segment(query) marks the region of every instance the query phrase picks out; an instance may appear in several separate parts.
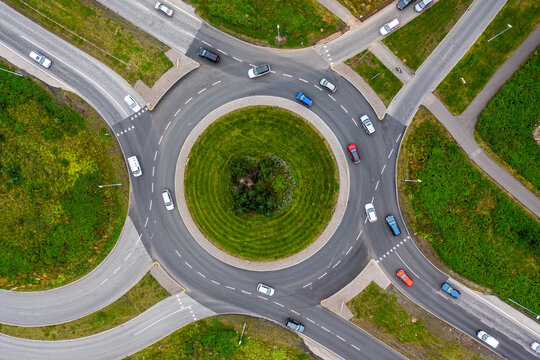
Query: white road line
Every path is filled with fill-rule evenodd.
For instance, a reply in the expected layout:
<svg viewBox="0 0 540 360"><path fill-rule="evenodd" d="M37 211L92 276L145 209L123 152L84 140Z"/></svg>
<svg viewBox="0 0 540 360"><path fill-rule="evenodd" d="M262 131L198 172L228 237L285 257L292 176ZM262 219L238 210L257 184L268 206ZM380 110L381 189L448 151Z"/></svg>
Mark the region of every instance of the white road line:
<svg viewBox="0 0 540 360"><path fill-rule="evenodd" d="M115 274L120 270L121 266L120 265L117 269L116 267L116 270L112 273Z"/></svg>
<svg viewBox="0 0 540 360"><path fill-rule="evenodd" d="M257 296L257 297L263 299L264 300L268 300L268 299L262 296L258 295Z"/></svg>
<svg viewBox="0 0 540 360"><path fill-rule="evenodd" d="M107 278L101 282L100 285L100 286L107 282L108 280L108 278Z"/></svg>
<svg viewBox="0 0 540 360"><path fill-rule="evenodd" d="M170 120L165 129L166 130L167 130L171 123L171 122ZM178 109L181 110L181 109L182 108Z"/></svg>
<svg viewBox="0 0 540 360"><path fill-rule="evenodd" d="M367 216L364 222L365 225L367 222Z"/></svg>
<svg viewBox="0 0 540 360"><path fill-rule="evenodd" d="M331 333L331 331L323 326L321 324L321 328L326 331L330 333Z"/></svg>
<svg viewBox="0 0 540 360"><path fill-rule="evenodd" d="M172 4L175 8L182 12L193 19L194 19L200 23L203 21L199 18L198 18L185 10L173 4Z"/></svg>
<svg viewBox="0 0 540 360"><path fill-rule="evenodd" d="M388 160L390 158L394 150L395 149L391 149L391 150L387 158Z"/></svg>
<svg viewBox="0 0 540 360"><path fill-rule="evenodd" d="M131 251L125 258L124 261L127 261L130 257L132 255Z"/></svg>
<svg viewBox="0 0 540 360"><path fill-rule="evenodd" d="M306 83L310 83L306 80L301 78L298 79L301 81Z"/></svg>
<svg viewBox="0 0 540 360"><path fill-rule="evenodd" d="M378 180L375 186L375 190L377 190L379 184L379 180Z"/></svg>
<svg viewBox="0 0 540 360"><path fill-rule="evenodd" d="M272 300L273 303L281 307L283 307L285 306L277 302L273 301Z"/></svg>
<svg viewBox="0 0 540 360"><path fill-rule="evenodd" d="M207 42L203 40L202 43L203 43L209 46L214 47L212 45Z"/></svg>
<svg viewBox="0 0 540 360"><path fill-rule="evenodd" d="M155 173L155 166L153 166L152 171L152 177L154 177Z"/></svg>
<svg viewBox="0 0 540 360"><path fill-rule="evenodd" d="M205 91L206 91L206 88L204 88L197 93L200 94Z"/></svg>
<svg viewBox="0 0 540 360"><path fill-rule="evenodd" d="M211 280L211 282L217 285L220 285L220 283L214 280Z"/></svg>
<svg viewBox="0 0 540 360"><path fill-rule="evenodd" d="M351 118L351 119L355 124L357 127L358 125L354 118Z"/></svg>
<svg viewBox="0 0 540 360"><path fill-rule="evenodd" d="M314 324L316 323L311 319L306 317L305 319Z"/></svg>
<svg viewBox="0 0 540 360"><path fill-rule="evenodd" d="M337 101L336 100L332 95L328 94L327 94L333 101Z"/></svg>
<svg viewBox="0 0 540 360"><path fill-rule="evenodd" d="M290 75L285 73L281 74L286 77L292 78L292 75Z"/></svg>
<svg viewBox="0 0 540 360"><path fill-rule="evenodd" d="M197 274L204 278L205 278L207 277L203 274L199 272L197 272Z"/></svg>
<svg viewBox="0 0 540 360"><path fill-rule="evenodd" d="M152 205L153 201L151 198L150 203L149 210L151 210L152 209Z"/></svg>
<svg viewBox="0 0 540 360"><path fill-rule="evenodd" d="M153 323L133 334L136 335L137 335L149 328L161 321L177 313L178 312L188 309L189 308L184 308L180 309L157 320Z"/></svg>
<svg viewBox="0 0 540 360"><path fill-rule="evenodd" d="M353 246L351 246L347 251L345 255L349 255L347 254L352 250Z"/></svg>
<svg viewBox="0 0 540 360"><path fill-rule="evenodd" d="M184 103L187 104L192 100L192 97L191 97Z"/></svg>
<svg viewBox="0 0 540 360"><path fill-rule="evenodd" d="M154 161L156 161L157 156L158 152L157 149L155 152Z"/></svg>
<svg viewBox="0 0 540 360"><path fill-rule="evenodd" d="M372 197L371 202L372 204L374 201L374 197Z"/></svg>
<svg viewBox="0 0 540 360"><path fill-rule="evenodd" d="M410 271L411 272L417 277L420 279L422 279L409 267L399 255L396 251L395 253L403 263Z"/></svg>
<svg viewBox="0 0 540 360"><path fill-rule="evenodd" d="M344 342L346 342L346 340L338 335L335 336Z"/></svg>
<svg viewBox="0 0 540 360"><path fill-rule="evenodd" d="M159 143L158 141L158 145L160 145L162 141L163 137L163 134L160 138Z"/></svg>
<svg viewBox="0 0 540 360"><path fill-rule="evenodd" d="M363 231L364 230L361 230L358 235L356 239L357 241L361 235Z"/></svg>
<svg viewBox="0 0 540 360"><path fill-rule="evenodd" d="M231 290L237 290L233 287L229 286L224 286L227 288Z"/></svg>
<svg viewBox="0 0 540 360"><path fill-rule="evenodd" d="M348 112L346 108L344 107L342 106L344 105L340 105L340 106L348 115Z"/></svg>
<svg viewBox="0 0 540 360"><path fill-rule="evenodd" d="M243 63L243 60L242 60L238 58L234 57L232 58L238 61Z"/></svg>
<svg viewBox="0 0 540 360"><path fill-rule="evenodd" d="M277 72L272 70L270 72L275 74Z"/></svg>
<svg viewBox="0 0 540 360"><path fill-rule="evenodd" d="M318 281L319 280L326 276L327 274L327 272L325 272L325 273L318 277Z"/></svg>
<svg viewBox="0 0 540 360"><path fill-rule="evenodd" d="M256 67L256 65L250 63L249 65L252 67Z"/></svg>
<svg viewBox="0 0 540 360"><path fill-rule="evenodd" d="M249 295L251 295L253 293L243 290L240 291L243 293Z"/></svg>
<svg viewBox="0 0 540 360"><path fill-rule="evenodd" d="M321 91L323 90L323 89L316 85L313 86Z"/></svg>
<svg viewBox="0 0 540 360"><path fill-rule="evenodd" d="M289 309L291 312L297 315L301 315L299 313L294 310L290 309Z"/></svg>
<svg viewBox="0 0 540 360"><path fill-rule="evenodd" d="M401 132L395 142L397 143L401 137L402 136Z"/></svg>
<svg viewBox="0 0 540 360"><path fill-rule="evenodd" d="M305 288L313 284L312 283L312 282L309 283L303 286L303 288Z"/></svg>
<svg viewBox="0 0 540 360"><path fill-rule="evenodd" d="M181 259L181 254L177 251L179 250L175 250L175 251L179 258L180 257Z"/></svg>
<svg viewBox="0 0 540 360"><path fill-rule="evenodd" d="M154 193L154 184L152 181L151 188L151 193Z"/></svg>
<svg viewBox="0 0 540 360"><path fill-rule="evenodd" d="M189 268L193 268L192 267L186 260L185 263Z"/></svg>
<svg viewBox="0 0 540 360"><path fill-rule="evenodd" d="M217 47L217 51L218 51L226 55L229 55L227 53L222 50L218 48Z"/></svg>
<svg viewBox="0 0 540 360"><path fill-rule="evenodd" d="M221 81L221 80L218 81L212 84L212 86L214 86L222 82Z"/></svg>
<svg viewBox="0 0 540 360"><path fill-rule="evenodd" d="M355 345L351 344L352 347L359 351L361 351L360 348L356 347Z"/></svg>
<svg viewBox="0 0 540 360"><path fill-rule="evenodd" d="M333 269L339 265L341 261L340 259L332 268Z"/></svg>
<svg viewBox="0 0 540 360"><path fill-rule="evenodd" d="M382 175L386 167L386 165L385 163L381 171L381 175Z"/></svg>
<svg viewBox="0 0 540 360"><path fill-rule="evenodd" d="M145 227L146 227L149 219L147 216L144 226Z"/></svg>

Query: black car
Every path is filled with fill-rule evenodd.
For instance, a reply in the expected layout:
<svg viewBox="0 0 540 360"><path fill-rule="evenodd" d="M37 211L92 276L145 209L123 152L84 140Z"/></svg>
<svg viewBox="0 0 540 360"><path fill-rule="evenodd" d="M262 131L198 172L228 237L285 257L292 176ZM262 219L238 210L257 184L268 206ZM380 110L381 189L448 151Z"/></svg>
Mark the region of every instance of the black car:
<svg viewBox="0 0 540 360"><path fill-rule="evenodd" d="M206 58L215 63L218 63L220 60L220 56L202 47L200 47L198 52L198 56Z"/></svg>
<svg viewBox="0 0 540 360"><path fill-rule="evenodd" d="M406 7L414 2L416 0L399 0L397 4L397 8L400 10L402 10Z"/></svg>

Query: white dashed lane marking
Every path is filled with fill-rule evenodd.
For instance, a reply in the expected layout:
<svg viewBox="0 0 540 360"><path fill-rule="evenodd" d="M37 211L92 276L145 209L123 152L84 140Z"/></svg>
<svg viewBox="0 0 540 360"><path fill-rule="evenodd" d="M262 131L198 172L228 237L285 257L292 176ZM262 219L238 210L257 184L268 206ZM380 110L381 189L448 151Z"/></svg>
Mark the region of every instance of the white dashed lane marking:
<svg viewBox="0 0 540 360"><path fill-rule="evenodd" d="M392 154L394 150L395 149L391 149L391 150L387 158L389 159Z"/></svg>
<svg viewBox="0 0 540 360"><path fill-rule="evenodd" d="M327 272L326 272L317 278L319 279L319 280L326 276L327 274Z"/></svg>
<svg viewBox="0 0 540 360"><path fill-rule="evenodd" d="M205 91L206 91L206 88L204 88L197 93L200 94Z"/></svg>
<svg viewBox="0 0 540 360"><path fill-rule="evenodd" d="M303 82L308 83L308 81L304 79L300 78L298 79Z"/></svg>
<svg viewBox="0 0 540 360"><path fill-rule="evenodd" d="M328 94L328 95L333 101L337 101L336 100L332 95Z"/></svg>
<svg viewBox="0 0 540 360"><path fill-rule="evenodd" d="M222 50L218 48L217 51L218 51L226 55L229 55L227 53Z"/></svg>
<svg viewBox="0 0 540 360"><path fill-rule="evenodd" d="M175 251L179 258L180 257L181 259L181 254L176 250Z"/></svg>
<svg viewBox="0 0 540 360"><path fill-rule="evenodd" d="M320 86L314 85L314 87L320 90L321 92L322 90L322 88L318 87Z"/></svg>
<svg viewBox="0 0 540 360"><path fill-rule="evenodd" d="M217 285L220 285L220 283L214 280L211 280L211 282Z"/></svg>
<svg viewBox="0 0 540 360"><path fill-rule="evenodd" d="M303 288L305 288L313 284L312 283L312 282L309 283L303 286Z"/></svg>
<svg viewBox="0 0 540 360"><path fill-rule="evenodd" d="M333 269L339 265L341 261L340 259L332 268Z"/></svg>
<svg viewBox="0 0 540 360"><path fill-rule="evenodd" d="M192 99L192 97L188 99L185 103L186 104L188 104Z"/></svg>
<svg viewBox="0 0 540 360"><path fill-rule="evenodd" d="M197 272L197 274L204 278L205 278L207 277L203 274L199 272Z"/></svg>
<svg viewBox="0 0 540 360"><path fill-rule="evenodd" d="M224 286L227 288L231 290L237 290L233 287L229 286Z"/></svg>
<svg viewBox="0 0 540 360"><path fill-rule="evenodd" d="M401 132L395 142L397 143L400 139L402 135Z"/></svg>
<svg viewBox="0 0 540 360"><path fill-rule="evenodd" d="M277 302L273 301L273 303L281 307L283 307L285 306Z"/></svg>
<svg viewBox="0 0 540 360"><path fill-rule="evenodd" d="M292 75L290 75L285 73L281 74L286 77L292 78Z"/></svg>
<svg viewBox="0 0 540 360"><path fill-rule="evenodd" d="M212 86L214 86L222 82L221 81L221 80L218 81L212 84Z"/></svg>
<svg viewBox="0 0 540 360"><path fill-rule="evenodd" d="M186 260L185 263L189 268L193 268L192 267Z"/></svg>
<svg viewBox="0 0 540 360"><path fill-rule="evenodd" d="M239 62L242 62L243 64L243 60L242 60L238 58L234 57L232 58Z"/></svg>
<svg viewBox="0 0 540 360"><path fill-rule="evenodd" d="M339 106L348 114L348 112L346 108L342 105Z"/></svg>

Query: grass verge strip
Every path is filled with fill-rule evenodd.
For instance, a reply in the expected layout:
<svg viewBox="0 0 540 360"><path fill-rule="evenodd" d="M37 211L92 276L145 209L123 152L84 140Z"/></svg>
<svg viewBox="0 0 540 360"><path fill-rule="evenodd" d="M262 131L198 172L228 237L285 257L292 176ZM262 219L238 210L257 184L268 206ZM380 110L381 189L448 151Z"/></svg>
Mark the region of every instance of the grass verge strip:
<svg viewBox="0 0 540 360"><path fill-rule="evenodd" d="M387 0L366 0L362 1L348 0L338 0L341 4L351 12L357 19L361 19L367 15L372 13L385 4L390 2Z"/></svg>
<svg viewBox="0 0 540 360"><path fill-rule="evenodd" d="M76 320L61 324L41 327L22 327L0 324L0 332L4 334L16 337L39 340L62 340L79 338L88 336L99 333L118 326L134 318L156 304L169 296L166 290L160 286L158 282L148 273L132 288L118 300L97 312Z"/></svg>

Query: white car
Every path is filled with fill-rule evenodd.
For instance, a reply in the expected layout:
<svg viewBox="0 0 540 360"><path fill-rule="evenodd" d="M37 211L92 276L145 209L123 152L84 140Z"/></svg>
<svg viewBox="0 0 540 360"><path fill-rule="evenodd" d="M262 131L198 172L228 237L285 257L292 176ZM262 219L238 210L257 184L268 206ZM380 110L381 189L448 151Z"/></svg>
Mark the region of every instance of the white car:
<svg viewBox="0 0 540 360"><path fill-rule="evenodd" d="M164 189L163 191L162 189L162 196L164 203L165 206L167 210L174 210L174 206L173 202L172 197L168 189Z"/></svg>
<svg viewBox="0 0 540 360"><path fill-rule="evenodd" d="M331 93L335 93L337 90L337 86L336 86L332 83L327 80L328 79L322 78L320 82L320 85L328 89Z"/></svg>
<svg viewBox="0 0 540 360"><path fill-rule="evenodd" d="M488 334L484 331L483 330L479 330L477 333L477 337L484 342L494 348L497 348L498 344L499 346L499 341L497 340L492 336Z"/></svg>
<svg viewBox="0 0 540 360"><path fill-rule="evenodd" d="M540 343L536 341L533 341L530 346L532 350L536 353L539 353L540 355Z"/></svg>
<svg viewBox="0 0 540 360"><path fill-rule="evenodd" d="M249 70L248 73L249 78L254 78L265 75L271 72L271 69L269 64L265 64L263 65L257 66Z"/></svg>
<svg viewBox="0 0 540 360"><path fill-rule="evenodd" d="M274 294L274 289L271 287L261 283L259 283L257 287L257 291L261 293L266 295L271 296Z"/></svg>
<svg viewBox="0 0 540 360"><path fill-rule="evenodd" d="M384 36L397 29L400 25L398 18L394 19L390 22L384 25L379 31L382 36Z"/></svg>
<svg viewBox="0 0 540 360"><path fill-rule="evenodd" d="M421 0L420 2L416 4L414 8L416 12L422 12L427 6L431 4L433 0Z"/></svg>
<svg viewBox="0 0 540 360"><path fill-rule="evenodd" d="M372 203L367 203L365 206L367 217L370 223L373 223L377 221L377 217L375 209Z"/></svg>
<svg viewBox="0 0 540 360"><path fill-rule="evenodd" d="M132 110L135 112L139 112L141 109L141 107L139 105L131 95L128 95L123 99L130 108Z"/></svg>
<svg viewBox="0 0 540 360"><path fill-rule="evenodd" d="M29 55L33 60L42 66L46 68L50 68L52 61L41 54L35 51L31 51Z"/></svg>
<svg viewBox="0 0 540 360"><path fill-rule="evenodd" d="M174 12L173 11L173 10L169 8L162 3L161 2L157 2L155 6L155 9L162 12L168 16L168 17L172 17Z"/></svg>
<svg viewBox="0 0 540 360"><path fill-rule="evenodd" d="M371 134L375 133L375 129L372 123L367 115L363 115L360 117L360 121L365 130L368 135L373 135Z"/></svg>

